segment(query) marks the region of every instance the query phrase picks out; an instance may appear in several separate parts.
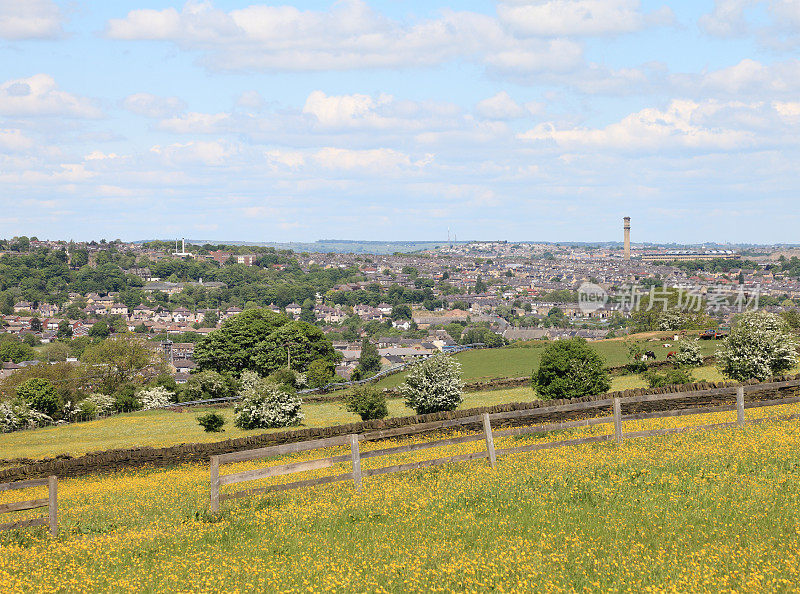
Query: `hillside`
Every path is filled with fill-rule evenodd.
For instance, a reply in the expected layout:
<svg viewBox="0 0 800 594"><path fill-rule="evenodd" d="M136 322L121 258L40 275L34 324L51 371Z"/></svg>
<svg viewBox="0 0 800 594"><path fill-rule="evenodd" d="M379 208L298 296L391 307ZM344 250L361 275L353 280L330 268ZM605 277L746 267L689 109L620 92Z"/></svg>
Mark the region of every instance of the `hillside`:
<svg viewBox="0 0 800 594"><path fill-rule="evenodd" d="M225 503L220 517L207 515L207 466L185 466L169 470L143 470L60 481L61 533L54 543L39 529L0 534L0 580L12 591L72 590L129 592L152 591L419 591L643 591L668 587L677 591L796 591L800 578L800 483L800 424L782 421L738 430L723 430L623 442L622 446L596 444L501 458L495 471L480 461L367 479L360 495L346 483ZM480 447L480 443L453 446L454 453ZM430 452L415 452L401 460L430 457Z"/></svg>

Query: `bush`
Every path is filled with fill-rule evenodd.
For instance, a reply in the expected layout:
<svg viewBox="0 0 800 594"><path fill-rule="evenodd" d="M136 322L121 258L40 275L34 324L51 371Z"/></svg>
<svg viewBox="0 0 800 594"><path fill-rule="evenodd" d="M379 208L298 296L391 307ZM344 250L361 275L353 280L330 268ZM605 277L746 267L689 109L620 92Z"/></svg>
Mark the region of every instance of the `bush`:
<svg viewBox="0 0 800 594"><path fill-rule="evenodd" d="M81 414L95 418L99 416L108 414L114 410L115 406L115 398L106 394L98 393L93 393L77 404L77 412Z"/></svg>
<svg viewBox="0 0 800 594"><path fill-rule="evenodd" d="M198 423L203 427L206 432L219 432L224 431L223 427L225 420L221 414L214 412L210 412L206 414L198 416L197 419Z"/></svg>
<svg viewBox="0 0 800 594"><path fill-rule="evenodd" d="M170 403L170 399L172 395L167 389L161 386L156 386L152 388L143 390L138 395L143 410L147 410L166 407Z"/></svg>
<svg viewBox="0 0 800 594"><path fill-rule="evenodd" d="M0 403L0 432L7 433L27 428L32 429L52 423L52 417L32 409L24 402L19 399L10 403Z"/></svg>
<svg viewBox="0 0 800 594"><path fill-rule="evenodd" d="M296 389L301 388L307 385L307 380L306 375L286 368L282 368L273 372L269 377L272 380L276 383L286 386L292 389Z"/></svg>
<svg viewBox="0 0 800 594"><path fill-rule="evenodd" d="M233 391L230 380L218 372L210 370L192 374L183 386L178 400L183 402L190 401L223 398L232 395Z"/></svg>
<svg viewBox="0 0 800 594"><path fill-rule="evenodd" d="M284 386L262 378L253 378L251 373L245 378L243 373L243 386L240 390L241 400L234 404L235 426L244 429L267 428L276 428L297 425L302 421L303 417L301 410L302 400Z"/></svg>
<svg viewBox="0 0 800 594"><path fill-rule="evenodd" d="M695 342L691 342L687 340L681 340L678 344L678 349L674 357L674 361L677 365L690 367L701 366L703 363L703 359L699 345Z"/></svg>
<svg viewBox="0 0 800 594"><path fill-rule="evenodd" d="M398 390L405 400L405 404L419 414L423 414L454 410L462 401L461 365L455 359L441 355L436 355L413 367L403 383Z"/></svg>
<svg viewBox="0 0 800 594"><path fill-rule="evenodd" d="M688 370L680 368L669 369L661 373L651 370L644 373L643 376L650 388L662 387L677 384L685 384L693 382L694 378Z"/></svg>
<svg viewBox="0 0 800 594"><path fill-rule="evenodd" d="M604 366L604 360L580 337L567 340L560 340L550 345L543 351L538 371L533 376L533 385L541 399L571 399L595 395L608 391L611 385L610 377Z"/></svg>
<svg viewBox="0 0 800 594"><path fill-rule="evenodd" d="M731 333L715 354L721 371L726 377L739 381L754 379L762 381L772 376L781 374L791 369L798 362L797 347L797 340L783 319L776 315L762 311L751 311L740 315Z"/></svg>
<svg viewBox="0 0 800 594"><path fill-rule="evenodd" d="M18 386L16 391L18 397L31 407L34 411L53 417L61 408L60 398L53 385L47 380L39 378L31 378Z"/></svg>
<svg viewBox="0 0 800 594"><path fill-rule="evenodd" d="M363 386L356 389L347 396L345 408L348 411L359 415L363 421L374 419L381 419L388 416L388 408L385 395L382 390L369 386Z"/></svg>
<svg viewBox="0 0 800 594"><path fill-rule="evenodd" d="M142 407L142 403L136 395L136 388L131 384L123 384L114 394L114 410L118 412L130 412L140 410Z"/></svg>
<svg viewBox="0 0 800 594"><path fill-rule="evenodd" d="M309 385L314 388L319 388L324 386L333 381L334 375L334 365L330 361L323 359L317 359L310 364L306 374Z"/></svg>

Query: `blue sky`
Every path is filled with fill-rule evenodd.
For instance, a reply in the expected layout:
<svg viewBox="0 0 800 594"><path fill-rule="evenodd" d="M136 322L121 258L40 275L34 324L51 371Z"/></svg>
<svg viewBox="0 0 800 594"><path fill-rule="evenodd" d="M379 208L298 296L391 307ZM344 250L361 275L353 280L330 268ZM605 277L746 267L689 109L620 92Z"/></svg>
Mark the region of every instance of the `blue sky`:
<svg viewBox="0 0 800 594"><path fill-rule="evenodd" d="M619 239L622 215L632 216L634 241L798 243L800 102L800 0L731 0L676 2L625 0L372 1L358 0L287 2L71 2L0 0L0 234L72 239L136 239L181 236L222 240L307 241L321 238L384 239L444 239L448 228L461 239L596 241Z"/></svg>

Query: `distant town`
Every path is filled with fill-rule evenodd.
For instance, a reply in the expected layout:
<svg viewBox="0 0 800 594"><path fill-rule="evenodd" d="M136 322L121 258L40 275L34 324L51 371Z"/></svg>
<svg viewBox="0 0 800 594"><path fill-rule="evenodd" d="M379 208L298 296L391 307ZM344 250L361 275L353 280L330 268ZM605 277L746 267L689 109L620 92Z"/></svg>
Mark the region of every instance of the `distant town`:
<svg viewBox="0 0 800 594"><path fill-rule="evenodd" d="M736 250L629 245L628 229L622 245L578 245L498 241L437 244L416 252L385 254L296 252L263 246L154 241L135 243L116 241L73 242L16 237L0 242L0 310L4 334L31 346L46 345L63 338L92 340L121 332L138 333L166 351L177 382L185 382L195 365L192 358L196 342L245 309L258 306L319 326L342 355L335 375L349 379L361 356L361 342L365 336L377 345L384 368L456 349L467 343L500 343L582 337L591 340L648 329L632 308L622 306L632 287L654 300L656 291L675 289L696 293L702 299L704 316L722 326L731 322L736 296L774 312L795 308L800 301L800 249L762 246ZM10 350L3 358L3 377L39 359L25 360L20 352ZM587 310L580 302L581 287L589 284L604 292L604 301ZM77 359L79 346L43 352L52 360Z"/></svg>

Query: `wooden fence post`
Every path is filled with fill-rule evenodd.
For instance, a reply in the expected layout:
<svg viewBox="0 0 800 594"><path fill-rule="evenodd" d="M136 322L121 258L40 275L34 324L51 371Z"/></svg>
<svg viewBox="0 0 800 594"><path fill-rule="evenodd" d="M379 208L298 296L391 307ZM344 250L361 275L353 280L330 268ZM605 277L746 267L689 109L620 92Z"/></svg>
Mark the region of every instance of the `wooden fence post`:
<svg viewBox="0 0 800 594"><path fill-rule="evenodd" d="M737 412L737 422L738 426L744 426L744 389L742 385L737 388L736 400Z"/></svg>
<svg viewBox="0 0 800 594"><path fill-rule="evenodd" d="M359 445L359 436L356 434L350 434L352 462L352 471L354 484L357 491L361 491L362 487L362 480L361 461Z"/></svg>
<svg viewBox="0 0 800 594"><path fill-rule="evenodd" d="M220 508L219 489L220 491L219 470L219 456L210 456L210 508L212 513L218 512Z"/></svg>
<svg viewBox="0 0 800 594"><path fill-rule="evenodd" d="M58 529L57 526L57 476L48 476L48 503L49 527L51 536L56 538Z"/></svg>
<svg viewBox="0 0 800 594"><path fill-rule="evenodd" d="M616 443L622 443L623 439L622 427L621 410L621 403L619 397L613 397L613 419L615 439Z"/></svg>
<svg viewBox="0 0 800 594"><path fill-rule="evenodd" d="M483 425L488 456L489 462L493 469L496 465L496 457L491 424L491 421L488 413L483 413Z"/></svg>

